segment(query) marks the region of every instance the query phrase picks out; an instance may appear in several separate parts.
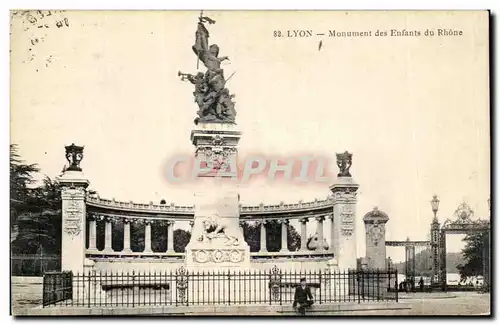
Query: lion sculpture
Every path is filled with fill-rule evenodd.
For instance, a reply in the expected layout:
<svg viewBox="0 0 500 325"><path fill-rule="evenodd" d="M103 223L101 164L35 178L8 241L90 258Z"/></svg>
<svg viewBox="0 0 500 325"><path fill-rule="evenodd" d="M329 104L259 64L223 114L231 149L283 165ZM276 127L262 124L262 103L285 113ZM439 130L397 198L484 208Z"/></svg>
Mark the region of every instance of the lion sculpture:
<svg viewBox="0 0 500 325"><path fill-rule="evenodd" d="M316 250L320 247L319 238L318 234L316 233L308 239L307 244L307 248L310 250ZM328 250L329 248L329 246L326 240L327 239L323 239L323 246L324 250Z"/></svg>
<svg viewBox="0 0 500 325"><path fill-rule="evenodd" d="M207 240L210 241L215 238L226 238L224 245L233 246L237 246L239 243L238 238L238 234L230 227L228 222L220 217L217 213L213 217L209 217L204 220L202 224L203 226L203 232L198 240L203 242Z"/></svg>

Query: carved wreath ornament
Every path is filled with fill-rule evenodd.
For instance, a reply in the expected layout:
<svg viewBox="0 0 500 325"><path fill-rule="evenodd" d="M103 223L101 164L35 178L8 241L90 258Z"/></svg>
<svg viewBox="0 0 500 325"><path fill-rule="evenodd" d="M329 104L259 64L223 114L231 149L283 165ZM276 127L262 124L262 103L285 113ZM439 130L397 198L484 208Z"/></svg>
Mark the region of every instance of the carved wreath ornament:
<svg viewBox="0 0 500 325"><path fill-rule="evenodd" d="M212 262L217 263L230 262L234 263L238 263L242 261L244 256L244 252L239 250L234 249L232 250L227 250L216 249L212 250L197 250L193 251L193 255L195 262L202 263Z"/></svg>
<svg viewBox="0 0 500 325"><path fill-rule="evenodd" d="M220 171L218 170L226 171L230 168L230 159L231 155L235 152L235 148L220 148L204 147L200 147L197 151L197 158L200 153L204 154L202 160L206 163L206 167L215 170Z"/></svg>
<svg viewBox="0 0 500 325"><path fill-rule="evenodd" d="M382 224L376 221L374 221L374 223L370 225L369 230L368 228L368 233L374 245L377 246L383 237L384 233L384 229Z"/></svg>

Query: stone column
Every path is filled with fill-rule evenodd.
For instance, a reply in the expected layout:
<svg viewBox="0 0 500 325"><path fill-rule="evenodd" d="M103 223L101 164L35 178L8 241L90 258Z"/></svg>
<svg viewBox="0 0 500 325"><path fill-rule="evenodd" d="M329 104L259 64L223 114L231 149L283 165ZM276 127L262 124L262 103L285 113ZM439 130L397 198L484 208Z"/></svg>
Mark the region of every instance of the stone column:
<svg viewBox="0 0 500 325"><path fill-rule="evenodd" d="M323 226L323 222L325 219L325 217L323 216L318 216L317 218L316 216L317 226L317 230L319 246L317 250L319 252L321 252L325 250L324 247L324 243Z"/></svg>
<svg viewBox="0 0 500 325"><path fill-rule="evenodd" d="M175 252L174 247L174 227L175 221L173 220L168 220L167 223L167 233L168 231L167 238L167 252L169 253L173 253Z"/></svg>
<svg viewBox="0 0 500 325"><path fill-rule="evenodd" d="M105 252L109 252L113 251L112 246L112 218L108 217L106 217L104 218L105 224L105 245L104 250Z"/></svg>
<svg viewBox="0 0 500 325"><path fill-rule="evenodd" d="M334 243L337 243L338 241L337 237L336 239L337 233L335 230L335 218L333 213L332 212L329 216L329 217L331 221L330 234L330 244L329 251L334 254L334 258L336 258L335 252L336 248L334 247Z"/></svg>
<svg viewBox="0 0 500 325"><path fill-rule="evenodd" d="M288 248L287 233L287 228L289 221L286 219L281 219L280 222L282 227L281 236L281 247L280 252L289 252Z"/></svg>
<svg viewBox="0 0 500 325"><path fill-rule="evenodd" d="M92 215L90 216L89 217L89 245L88 249L91 250L97 250L96 241L96 232L97 234L96 225L96 216Z"/></svg>
<svg viewBox="0 0 500 325"><path fill-rule="evenodd" d="M266 226L266 222L265 220L261 220L260 222L259 220L260 226L260 247L259 252L263 253L267 252L267 242L266 238L267 234L266 233L266 229L265 224Z"/></svg>
<svg viewBox="0 0 500 325"><path fill-rule="evenodd" d="M333 194L333 201L334 227L335 236L333 236L335 241L331 243L335 258L338 263L339 270L355 269L357 265L357 253L356 230L356 206L357 200L356 193L359 187L350 176L339 176L330 188ZM345 170L338 175L346 175ZM339 157L337 154L337 159L339 163Z"/></svg>
<svg viewBox="0 0 500 325"><path fill-rule="evenodd" d="M123 245L123 252L127 253L132 252L131 248L130 228L132 220L127 218L125 219L124 220L124 226Z"/></svg>
<svg viewBox="0 0 500 325"><path fill-rule="evenodd" d="M145 245L144 252L146 253L150 253L152 252L151 245L151 225L153 221L148 219L144 221L145 225Z"/></svg>
<svg viewBox="0 0 500 325"><path fill-rule="evenodd" d="M301 251L307 251L307 239L308 241L307 234L307 226L308 218L302 218L298 220L301 224Z"/></svg>
<svg viewBox="0 0 500 325"><path fill-rule="evenodd" d="M86 194L86 190L89 185L89 182L84 175L79 165L83 157L83 147L76 146L74 144L65 147L66 151L66 158L70 164L62 176L57 178L61 187L62 211L62 232L61 255L61 270L81 273L84 271L84 263L86 251Z"/></svg>
<svg viewBox="0 0 500 325"><path fill-rule="evenodd" d="M363 219L365 225L366 237L366 251L367 267L370 269L377 269L384 270L387 268L386 259L385 230L385 225L390 218L376 207L374 209L366 214Z"/></svg>

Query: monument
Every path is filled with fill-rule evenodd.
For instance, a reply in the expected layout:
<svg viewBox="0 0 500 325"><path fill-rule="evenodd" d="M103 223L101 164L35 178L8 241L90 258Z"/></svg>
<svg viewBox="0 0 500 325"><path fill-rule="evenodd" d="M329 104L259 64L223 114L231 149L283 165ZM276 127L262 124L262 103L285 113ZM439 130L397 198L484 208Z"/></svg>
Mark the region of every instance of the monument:
<svg viewBox="0 0 500 325"><path fill-rule="evenodd" d="M191 47L197 58L197 69L201 60L207 71L194 74L178 73L182 81L188 81L194 85L194 101L198 107L197 117L194 121L195 127L191 133L191 140L195 148L195 169L196 175L207 190L194 193L195 209L191 240L186 248L186 268L193 270L230 270L250 268L250 249L244 239L239 223L239 196L237 185L234 181L237 174L237 147L241 134L235 122L236 113L233 98L226 86L231 76L226 80L220 63L230 58L219 56L219 46L215 44L209 45L209 32L204 24L215 24L214 20L203 16L203 11L199 18L195 35L195 44Z"/></svg>
<svg viewBox="0 0 500 325"><path fill-rule="evenodd" d="M385 231L386 224L389 219L387 214L375 207L374 209L366 214L363 219L365 225L366 239L366 253L367 267L370 269L375 269L384 270L387 268Z"/></svg>

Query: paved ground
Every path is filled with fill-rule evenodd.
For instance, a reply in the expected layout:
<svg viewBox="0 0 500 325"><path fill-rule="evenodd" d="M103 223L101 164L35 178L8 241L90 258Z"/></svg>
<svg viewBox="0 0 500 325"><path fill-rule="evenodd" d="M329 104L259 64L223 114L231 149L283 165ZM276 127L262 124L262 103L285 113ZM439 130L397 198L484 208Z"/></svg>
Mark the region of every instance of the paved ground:
<svg viewBox="0 0 500 325"><path fill-rule="evenodd" d="M490 294L484 294L473 292L455 292L446 294L441 293L427 294L422 294L418 293L405 295L401 302L412 303L412 310L399 310L360 311L345 313L347 315L375 315L379 316L386 315L480 315L488 315L490 312ZM42 285L38 281L33 282L12 283L12 305L14 314L22 314L22 310L26 308L32 308L41 304L42 296Z"/></svg>
<svg viewBox="0 0 500 325"><path fill-rule="evenodd" d="M385 311L379 311L353 312L348 315L376 315L380 316L385 315L441 315L490 315L490 294L484 294L472 292L453 292L454 298L446 298L436 299L437 297L433 298L431 293L431 297L407 299L400 300L412 304L412 310Z"/></svg>
<svg viewBox="0 0 500 325"><path fill-rule="evenodd" d="M23 278L21 277L12 277L11 283L12 309L13 313L16 314L16 310L21 310L25 308L32 308L41 305L42 301L42 278L28 277Z"/></svg>

